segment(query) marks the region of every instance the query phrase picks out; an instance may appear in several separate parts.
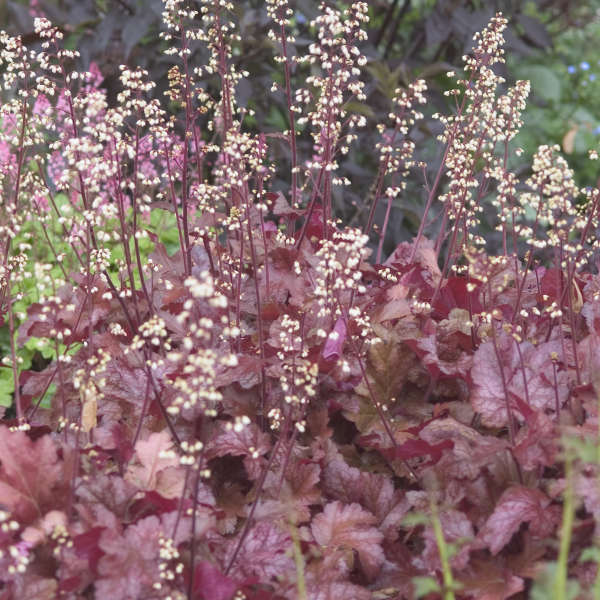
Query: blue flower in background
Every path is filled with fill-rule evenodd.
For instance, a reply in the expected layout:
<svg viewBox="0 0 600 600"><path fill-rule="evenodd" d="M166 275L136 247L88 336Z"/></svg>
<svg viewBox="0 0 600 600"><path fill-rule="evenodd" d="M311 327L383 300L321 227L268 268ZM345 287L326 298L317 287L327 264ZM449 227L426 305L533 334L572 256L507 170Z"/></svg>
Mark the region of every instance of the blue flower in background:
<svg viewBox="0 0 600 600"><path fill-rule="evenodd" d="M597 126L593 131L594 134L596 135L600 135L600 126Z"/></svg>
<svg viewBox="0 0 600 600"><path fill-rule="evenodd" d="M597 74L591 73L589 76L589 80L593 82L594 81L595 81L597 76L595 75Z"/></svg>
<svg viewBox="0 0 600 600"><path fill-rule="evenodd" d="M582 61L580 64L581 69L585 71L589 70L590 68L590 66L588 62L586 61Z"/></svg>
<svg viewBox="0 0 600 600"><path fill-rule="evenodd" d="M568 73L572 74L576 72L576 67L572 65L570 65L567 67Z"/></svg>

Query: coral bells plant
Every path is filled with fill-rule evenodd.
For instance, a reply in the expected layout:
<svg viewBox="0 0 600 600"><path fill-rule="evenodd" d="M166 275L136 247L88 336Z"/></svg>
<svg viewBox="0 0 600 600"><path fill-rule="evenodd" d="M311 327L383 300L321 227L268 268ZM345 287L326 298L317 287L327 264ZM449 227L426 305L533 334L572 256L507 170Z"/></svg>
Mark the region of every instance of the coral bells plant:
<svg viewBox="0 0 600 600"><path fill-rule="evenodd" d="M324 3L311 26L316 39L305 57L293 53L293 9L283 0L265 3L281 78L272 93L286 95L289 129L279 132L256 132L247 122L252 110L238 105L236 92L245 77L234 58L239 43L231 3L202 1L194 11L181 0L165 0L163 41L171 66L166 100L152 98L153 82L144 70L121 67L121 89L115 106L108 102L99 70L74 71L77 51L64 48L61 32L41 15L34 22L42 47L28 50L20 39L0 34L4 97L0 110L1 237L0 298L2 345L0 451L0 599L52 599L298 600L580 598L598 597L599 441L600 281L596 272L599 189L579 189L558 147L540 146L531 166L511 172L519 152L514 145L530 84L520 80L508 88L495 67L503 61L505 19L497 14L475 39L462 74L448 73L456 82L451 113L439 116L442 161L433 182L425 178L427 200L415 238L384 255L391 205L406 192L406 180L429 172L414 160L413 128L427 108L426 84L421 79L397 91L388 116L377 125L379 160L362 228L343 226L334 215L333 190L352 184L344 159L368 120L351 109L363 100L367 3L355 2L343 10ZM279 165L272 148L283 141L289 157ZM208 57L204 65L190 59L199 47ZM311 154L301 155L299 140L311 142ZM274 185L275 175L288 179L287 190ZM293 89L303 72L306 87Z"/></svg>

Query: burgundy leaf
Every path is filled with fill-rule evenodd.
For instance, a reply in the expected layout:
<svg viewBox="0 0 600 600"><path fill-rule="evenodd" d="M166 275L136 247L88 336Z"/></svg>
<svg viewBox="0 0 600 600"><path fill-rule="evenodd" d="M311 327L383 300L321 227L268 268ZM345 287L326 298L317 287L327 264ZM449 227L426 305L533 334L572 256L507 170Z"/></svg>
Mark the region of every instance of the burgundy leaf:
<svg viewBox="0 0 600 600"><path fill-rule="evenodd" d="M555 422L548 416L541 412L537 412L526 419L526 424L521 428L516 436L515 443L512 453L523 469L530 471L552 465L558 453L558 447Z"/></svg>
<svg viewBox="0 0 600 600"><path fill-rule="evenodd" d="M480 313L483 309L479 297L481 289L481 282L469 280L463 277L448 277L441 288L439 293L433 306L436 316L446 318L452 310L456 308L466 310L471 314Z"/></svg>
<svg viewBox="0 0 600 600"><path fill-rule="evenodd" d="M333 329L330 333L323 347L323 357L326 359L339 359L342 354L343 346L346 338L347 330L344 319L341 316L337 321Z"/></svg>
<svg viewBox="0 0 600 600"><path fill-rule="evenodd" d="M324 493L334 500L338 500L346 504L359 503L367 510L374 514L379 528L387 540L394 541L398 536L400 523L410 507L403 494L400 490L396 490L390 478L384 475L366 472L350 466L338 454L327 462L322 474L323 484L322 488Z"/></svg>
<svg viewBox="0 0 600 600"><path fill-rule="evenodd" d="M588 469L585 473L581 473L576 477L574 486L577 496L582 499L586 510L593 516L596 524L596 532L599 528L598 525L600 522L600 489L598 485L598 476L597 469Z"/></svg>
<svg viewBox="0 0 600 600"><path fill-rule="evenodd" d="M372 600L373 594L369 590L364 587L355 585L346 581L336 581L323 583L319 581L313 583L309 579L308 589L310 592L310 600L323 600L342 599L363 600Z"/></svg>
<svg viewBox="0 0 600 600"><path fill-rule="evenodd" d="M384 555L381 545L384 536L379 530L372 526L376 520L373 514L365 510L358 504L345 505L336 501L327 504L322 512L314 517L311 526L311 530L316 542L323 547L332 548L349 548L357 551L363 568L368 577L373 577L383 563Z"/></svg>
<svg viewBox="0 0 600 600"><path fill-rule="evenodd" d="M436 333L432 333L417 340L408 340L407 343L416 353L422 360L424 365L434 378L447 377L457 377L466 378L472 364L472 357L466 353L462 351L458 344L448 341L443 341L437 338Z"/></svg>
<svg viewBox="0 0 600 600"><path fill-rule="evenodd" d="M522 421L525 417L515 396L532 410L554 410L557 402L561 405L566 401L568 390L566 373L557 369L555 386L553 356L562 354L560 342L546 342L534 346L528 342L517 343L511 336L504 334L497 337L495 349L493 340L482 344L475 353L471 374L474 385L471 397L473 408L481 414L482 423L490 427L504 427L508 421L507 404L508 400L512 414Z"/></svg>
<svg viewBox="0 0 600 600"><path fill-rule="evenodd" d="M100 597L109 597L118 600L127 600L152 596L154 583L159 579L159 540L161 536L168 538L172 536L174 523L178 517L176 512L161 517L149 516L127 527L122 533L114 529L106 529L101 535L99 546L104 553L98 564L99 577L95 584L96 594ZM202 537L213 525L213 519L205 512L199 511L196 521L196 537ZM189 518L178 530L178 538L174 540L176 545L189 534Z"/></svg>
<svg viewBox="0 0 600 600"><path fill-rule="evenodd" d="M404 283L423 281L424 287L428 287L432 290L434 289L441 276L436 254L434 249L434 245L430 240L422 238L417 249L414 259L414 263L409 262L413 251L413 243L407 242L400 243L389 257L384 264L387 266L392 266L403 272L413 272L410 278L404 278Z"/></svg>
<svg viewBox="0 0 600 600"><path fill-rule="evenodd" d="M224 425L213 439L209 442L206 453L208 458L213 458L227 455L236 456L259 456L267 453L271 446L268 435L262 432L255 423L249 423L239 428L230 424Z"/></svg>
<svg viewBox="0 0 600 600"><path fill-rule="evenodd" d="M93 527L85 532L74 537L73 539L73 543L77 556L86 560L93 573L97 574L97 566L98 562L104 553L99 546L99 542L105 527Z"/></svg>
<svg viewBox="0 0 600 600"><path fill-rule="evenodd" d="M432 419L420 432L419 436L429 444L438 444L445 440L451 440L453 444L452 449L443 455L436 468L444 477L460 479L474 479L480 475L483 468L493 462L495 457L507 449L509 445L504 441L493 436L485 436L478 433L475 429L457 421L451 417L441 419Z"/></svg>
<svg viewBox="0 0 600 600"><path fill-rule="evenodd" d="M549 533L556 525L553 513L548 510L550 499L539 490L519 486L515 486L506 490L500 498L492 514L488 519L479 533L478 538L482 544L489 548L492 554L497 554L507 544L523 523L529 523L531 530L541 535Z"/></svg>
<svg viewBox="0 0 600 600"><path fill-rule="evenodd" d="M42 577L34 573L27 573L23 576L18 578L12 595L9 598L7 595L7 600L14 598L19 598L19 600L53 600L57 598L58 592L58 586L55 578Z"/></svg>
<svg viewBox="0 0 600 600"><path fill-rule="evenodd" d="M150 595L158 573L158 539L160 532L160 522L156 516L149 516L135 524L129 526L121 536L117 531L106 530L102 533L99 546L104 553L98 563L99 578L95 582L95 593L102 597L110 597L116 600L126 600Z"/></svg>
<svg viewBox="0 0 600 600"><path fill-rule="evenodd" d="M196 565L194 575L194 589L195 597L199 600L230 600L238 588L238 585L230 578L224 575L213 563L203 560Z"/></svg>
<svg viewBox="0 0 600 600"><path fill-rule="evenodd" d="M125 475L125 479L144 491L155 491L165 498L177 498L182 494L185 474L184 469L179 466L179 459L176 455L170 433L165 430L158 433L151 433L147 440L139 440L135 447L135 461L130 464Z"/></svg>
<svg viewBox="0 0 600 600"><path fill-rule="evenodd" d="M65 489L63 463L58 456L58 450L50 435L44 435L34 442L22 431L10 431L6 426L0 426L0 504L10 511L13 517L27 525L53 508L59 508L64 500Z"/></svg>
<svg viewBox="0 0 600 600"><path fill-rule="evenodd" d="M154 491L149 491L132 503L129 509L133 518L137 520L152 514L159 515L163 513L169 513L177 510L181 501L179 497L169 499Z"/></svg>
<svg viewBox="0 0 600 600"><path fill-rule="evenodd" d="M519 592L523 591L525 586L523 579L517 576L499 562L498 557L488 562L478 560L473 560L469 566L468 571L460 575L461 589L473 600L507 600Z"/></svg>
<svg viewBox="0 0 600 600"><path fill-rule="evenodd" d="M321 491L318 486L320 479L321 469L318 464L305 462L295 459L291 459L285 470L285 477L282 482L280 473L276 471L268 474L265 485L265 498L260 501L255 514L258 519L269 518L293 518L295 522L303 522L310 519L310 513L309 506L320 503L321 497Z"/></svg>
<svg viewBox="0 0 600 600"><path fill-rule="evenodd" d="M238 580L253 577L257 577L259 581L266 582L274 578L295 572L294 562L291 556L292 541L287 529L270 521L265 520L258 522L251 528L242 545L232 571ZM228 559L239 541L237 536L230 541L228 548Z"/></svg>
<svg viewBox="0 0 600 600"><path fill-rule="evenodd" d="M407 460L415 458L422 458L426 456L430 456L430 461L425 464L430 465L437 463L441 458L444 450L453 448L453 441L448 439L436 444L431 444L421 439L410 439L393 447L383 449L382 452L389 460L398 459Z"/></svg>

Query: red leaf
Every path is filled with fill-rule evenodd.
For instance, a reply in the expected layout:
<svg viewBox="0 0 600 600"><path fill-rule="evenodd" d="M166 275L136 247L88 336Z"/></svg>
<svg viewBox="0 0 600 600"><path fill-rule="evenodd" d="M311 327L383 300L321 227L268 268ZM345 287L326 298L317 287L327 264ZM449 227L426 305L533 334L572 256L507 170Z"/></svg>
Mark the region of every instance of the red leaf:
<svg viewBox="0 0 600 600"><path fill-rule="evenodd" d="M289 534L273 522L265 520L257 523L249 532L238 554L233 570L237 579L256 577L262 582L267 582L271 579L294 571L294 564L291 554L292 543ZM228 560L238 542L237 537L229 542Z"/></svg>
<svg viewBox="0 0 600 600"><path fill-rule="evenodd" d="M565 371L557 371L556 375L558 387L554 385L552 354L556 353L560 356L562 352L560 343L552 341L533 346L529 341L518 344L512 337L502 334L496 340L498 357L492 341L484 342L475 353L471 374L474 385L471 396L471 401L474 409L481 414L482 423L490 427L504 427L508 421L506 403L508 394L512 414L522 421L526 418L515 397L525 403L529 400L529 408L540 411L554 410L557 396L560 405L565 402L568 395L567 376Z"/></svg>
<svg viewBox="0 0 600 600"><path fill-rule="evenodd" d="M459 345L452 342L439 340L435 332L415 340L407 340L407 343L422 360L423 364L434 378L450 377L453 378L459 377L465 379L472 364L472 357L460 349Z"/></svg>
<svg viewBox="0 0 600 600"><path fill-rule="evenodd" d="M385 262L385 266L392 266L407 275L402 282L406 284L410 282L417 283L418 287L422 292L427 290L432 291L436 286L441 276L433 243L427 239L422 237L412 264L409 260L413 250L413 243L407 242L400 243Z"/></svg>
<svg viewBox="0 0 600 600"><path fill-rule="evenodd" d="M268 474L265 484L265 495L270 496L260 501L255 514L257 519L268 518L291 518L296 522L310 521L310 514L309 505L319 504L321 500L321 491L318 486L320 478L321 469L318 464L304 462L292 457L285 471L285 477L283 481L279 472L275 471Z"/></svg>
<svg viewBox="0 0 600 600"><path fill-rule="evenodd" d="M147 440L140 440L136 443L135 450L136 460L130 464L124 477L128 481L137 486L140 490L149 491L155 491L165 498L178 498L183 490L185 474L184 469L179 466L179 460L173 450L173 443L169 432L165 430L158 433L151 433Z"/></svg>
<svg viewBox="0 0 600 600"><path fill-rule="evenodd" d="M151 593L153 584L156 580L158 567L158 539L160 532L160 522L156 516L149 516L133 525L128 526L122 536L115 530L105 530L102 534L99 544L100 548L104 553L98 564L99 577L95 583L95 592L98 597L109 597L115 600L126 600L143 597Z"/></svg>
<svg viewBox="0 0 600 600"><path fill-rule="evenodd" d="M384 560L384 554L381 544L383 540L383 535L379 530L372 526L376 520L373 514L365 510L358 504L344 505L338 501L327 504L322 512L314 517L311 526L311 530L316 541L320 545L327 548L344 548L357 550L363 568L368 577L372 577L376 575Z"/></svg>
<svg viewBox="0 0 600 600"><path fill-rule="evenodd" d="M600 303L596 300L592 300L584 303L583 307L581 312L585 319L588 329L597 336L600 335Z"/></svg>
<svg viewBox="0 0 600 600"><path fill-rule="evenodd" d="M550 499L539 490L527 488L522 486L515 486L506 490L500 498L493 513L488 519L479 533L478 538L495 556L507 544L523 523L529 523L532 533L542 536L551 532L556 525L554 512L549 510Z"/></svg>
<svg viewBox="0 0 600 600"><path fill-rule="evenodd" d="M304 211L299 209L295 209L291 207L281 192L275 193L267 193L267 199L272 202L274 202L272 209L273 214L279 217L287 217L295 219L302 215Z"/></svg>
<svg viewBox="0 0 600 600"><path fill-rule="evenodd" d="M324 212L322 206L316 202L314 208L306 226L305 239L312 240L312 238L316 238L318 240L322 239L324 231Z"/></svg>
<svg viewBox="0 0 600 600"><path fill-rule="evenodd" d="M507 444L504 440L491 436L483 436L474 429L457 421L451 417L441 419L433 419L420 431L420 437L430 444L438 444L444 440L452 440L453 444L452 450L445 453L437 467L438 471L448 478L465 479L474 480L481 474L481 470L492 463L495 457L507 448Z"/></svg>
<svg viewBox="0 0 600 600"><path fill-rule="evenodd" d="M596 523L596 533L600 529L598 525L600 522L600 489L598 485L598 476L597 469L593 470L589 469L584 473L580 473L575 480L575 493L583 500L586 510L593 516Z"/></svg>
<svg viewBox="0 0 600 600"><path fill-rule="evenodd" d="M463 277L449 277L441 288L434 305L433 305L435 317L446 318L453 309L457 308L466 310L470 313L477 313L482 312L483 308L479 299L479 294L481 286L480 282L469 281Z"/></svg>
<svg viewBox="0 0 600 600"><path fill-rule="evenodd" d="M410 507L403 492L396 490L390 478L386 476L363 471L348 465L338 452L335 457L327 462L322 474L322 487L324 493L333 498L347 504L358 502L366 509L375 515L378 527L387 540L394 541L398 536L400 523Z"/></svg>
<svg viewBox="0 0 600 600"><path fill-rule="evenodd" d="M323 357L326 359L339 359L342 354L343 345L345 341L347 333L346 325L344 320L341 316L337 321L333 329L330 333L323 347Z"/></svg>
<svg viewBox="0 0 600 600"><path fill-rule="evenodd" d="M97 572L97 566L98 562L104 553L99 546L99 541L102 534L105 529L104 527L93 527L87 531L73 538L73 543L76 555L80 558L87 560L90 569L95 575Z"/></svg>
<svg viewBox="0 0 600 600"><path fill-rule="evenodd" d="M383 449L382 454L390 459L399 459L406 460L414 458L421 458L426 456L430 456L431 460L425 464L430 465L437 463L442 456L443 450L453 448L454 443L447 439L437 444L431 444L421 439L410 439L394 447Z"/></svg>
<svg viewBox="0 0 600 600"><path fill-rule="evenodd" d="M261 431L256 424L250 423L245 425L238 431L229 424L222 427L221 432L216 435L209 443L207 447L206 456L210 459L227 455L236 456L255 456L265 454L270 448L269 436Z"/></svg>
<svg viewBox="0 0 600 600"><path fill-rule="evenodd" d="M472 561L469 566L469 574L461 574L460 580L462 585L462 591L470 595L468 597L474 600L506 600L524 589L524 582L522 578L515 575L507 568L499 563L498 559L494 558L488 562L476 561Z"/></svg>
<svg viewBox="0 0 600 600"><path fill-rule="evenodd" d="M515 457L523 469L531 471L540 467L551 466L554 462L558 450L558 446L555 431L555 423L550 417L541 412L536 412L526 420L526 425L519 430L515 440L515 446L512 452Z"/></svg>
<svg viewBox="0 0 600 600"><path fill-rule="evenodd" d="M94 327L106 317L111 308L111 301L103 297L107 289L106 284L99 279L95 279L94 284L95 291L89 298L84 289L90 282L81 280L79 275L74 275L75 283L80 283L81 287L74 287L69 284L62 287L58 292L59 303L56 309L48 312L46 305L39 303L35 303L29 306L27 319L19 329L19 342L23 343L32 337L46 337L55 338L57 333L68 329L72 332L64 340L65 344L83 340L88 335L89 329ZM73 305L76 309L72 310Z"/></svg>
<svg viewBox="0 0 600 600"><path fill-rule="evenodd" d="M271 250L269 254L271 261L269 265L270 285L270 290L274 299L285 302L289 294L289 302L293 305L303 302L308 283L307 279L297 275L294 270L294 265L295 261L300 259L300 255L299 251L293 248L288 248L280 247Z"/></svg>
<svg viewBox="0 0 600 600"><path fill-rule="evenodd" d="M3 599L12 600L16 598L20 600L55 600L58 596L58 587L56 579L42 577L34 573L29 569L25 574L17 578L15 582L15 586L11 595L3 597Z"/></svg>
<svg viewBox="0 0 600 600"><path fill-rule="evenodd" d="M201 561L196 565L194 575L194 592L197 598L201 600L230 600L238 588L238 585L230 578L222 574L220 570L212 563L207 561Z"/></svg>
<svg viewBox="0 0 600 600"><path fill-rule="evenodd" d="M6 427L0 425L0 505L4 505L12 514L12 516L23 524L27 524L44 515L47 511L61 506L63 486L63 463L58 458L56 446L49 435L44 435L33 443L23 431L12 432Z"/></svg>
<svg viewBox="0 0 600 600"><path fill-rule="evenodd" d="M369 590L361 586L354 585L346 581L337 581L323 582L320 581L316 582L309 582L307 587L310 591L310 600L330 600L334 599L371 600L374 596Z"/></svg>
<svg viewBox="0 0 600 600"><path fill-rule="evenodd" d="M143 497L132 503L129 509L131 515L136 521L152 514L159 515L163 513L169 513L177 510L180 502L180 498L175 498L167 499L155 491L150 491L145 493Z"/></svg>
<svg viewBox="0 0 600 600"><path fill-rule="evenodd" d="M101 535L99 546L104 553L98 564L99 577L95 583L95 593L98 598L110 598L114 600L130 600L134 598L149 598L153 596L153 585L158 579L158 567L160 560L159 538L172 536L173 526L177 518L177 512L162 515L160 519L155 516L149 516L127 527L122 534L113 529L106 529ZM205 511L198 511L196 522L196 537L202 537L213 525L212 517ZM174 542L176 546L189 536L189 519L184 523L180 522Z"/></svg>

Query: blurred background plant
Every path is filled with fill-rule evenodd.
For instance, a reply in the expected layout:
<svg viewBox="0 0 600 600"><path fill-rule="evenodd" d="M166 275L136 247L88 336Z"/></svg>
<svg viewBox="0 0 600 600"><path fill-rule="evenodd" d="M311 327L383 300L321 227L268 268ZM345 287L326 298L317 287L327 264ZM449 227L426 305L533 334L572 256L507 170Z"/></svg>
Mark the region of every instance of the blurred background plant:
<svg viewBox="0 0 600 600"><path fill-rule="evenodd" d="M587 160L588 150L597 148L600 137L600 107L597 102L600 95L600 50L596 42L600 33L600 19L596 5L595 10L585 22L575 22L572 26L554 27L547 25L553 44L546 50L524 58L509 56L507 61L509 70L517 77L530 79L535 96L524 115L524 126L517 140L529 156L542 143L559 144L563 152L569 156L569 163L575 172L577 183L582 186L594 183L598 175L595 166Z"/></svg>

